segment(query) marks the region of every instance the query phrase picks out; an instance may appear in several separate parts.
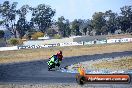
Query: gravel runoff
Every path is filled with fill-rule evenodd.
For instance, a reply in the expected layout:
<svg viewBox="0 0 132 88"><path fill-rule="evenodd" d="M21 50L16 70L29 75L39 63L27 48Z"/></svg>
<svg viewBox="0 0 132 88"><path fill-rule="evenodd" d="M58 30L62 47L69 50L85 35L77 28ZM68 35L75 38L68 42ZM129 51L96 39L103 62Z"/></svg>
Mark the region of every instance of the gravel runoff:
<svg viewBox="0 0 132 88"><path fill-rule="evenodd" d="M12 84L4 85L0 85L0 88L132 88L132 85L124 84L118 84L120 85L114 84L89 84L79 85L76 83L70 83L72 84L68 83L61 83L63 84L59 83L55 84L57 83L53 84L19 84L21 85L17 84Z"/></svg>
<svg viewBox="0 0 132 88"><path fill-rule="evenodd" d="M95 60L88 61L82 62L68 66L67 68L62 70L62 72L74 73L78 73L78 70L77 70L80 66L80 65L85 68L86 72L86 73L97 74L106 74L117 73L121 73L132 74L132 69L130 70L122 69L118 68L117 70L110 70L109 68L107 69L99 69L98 67L98 69L93 66L93 64L99 63L105 61L110 61L117 60L117 61L122 59L123 58L128 58L132 57L132 56L126 56L128 57L124 56L126 57L122 57L110 58L106 58Z"/></svg>

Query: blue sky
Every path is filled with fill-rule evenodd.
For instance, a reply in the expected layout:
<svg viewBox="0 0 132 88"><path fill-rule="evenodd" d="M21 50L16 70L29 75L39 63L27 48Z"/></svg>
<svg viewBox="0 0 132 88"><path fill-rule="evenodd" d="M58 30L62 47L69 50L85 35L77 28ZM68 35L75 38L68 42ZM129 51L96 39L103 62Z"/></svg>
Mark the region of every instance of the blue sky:
<svg viewBox="0 0 132 88"><path fill-rule="evenodd" d="M93 12L100 12L98 11L105 12L107 10L112 10L114 12L120 13L120 7L122 7L126 5L132 5L132 0L8 0L11 2L18 2L18 8L19 8L23 5L27 4L31 6L35 7L39 4L42 4L43 3L47 5L48 5L52 6L50 7L56 10L56 15L55 13L54 19L56 19L61 16L64 16L65 18L71 20L69 21L73 21L75 19L91 19L93 14L95 13ZM0 0L0 3L2 3L6 0ZM29 16L26 17L29 18Z"/></svg>

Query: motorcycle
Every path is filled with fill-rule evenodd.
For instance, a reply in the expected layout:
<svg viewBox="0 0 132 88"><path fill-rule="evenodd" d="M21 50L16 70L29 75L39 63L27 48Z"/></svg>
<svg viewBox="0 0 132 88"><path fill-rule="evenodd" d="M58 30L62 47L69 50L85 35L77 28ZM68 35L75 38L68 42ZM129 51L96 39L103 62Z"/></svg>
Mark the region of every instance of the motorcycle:
<svg viewBox="0 0 132 88"><path fill-rule="evenodd" d="M59 67L61 62L61 60L60 62L57 58L56 60L54 56L53 55L47 63L48 65L48 69L49 71L57 66Z"/></svg>

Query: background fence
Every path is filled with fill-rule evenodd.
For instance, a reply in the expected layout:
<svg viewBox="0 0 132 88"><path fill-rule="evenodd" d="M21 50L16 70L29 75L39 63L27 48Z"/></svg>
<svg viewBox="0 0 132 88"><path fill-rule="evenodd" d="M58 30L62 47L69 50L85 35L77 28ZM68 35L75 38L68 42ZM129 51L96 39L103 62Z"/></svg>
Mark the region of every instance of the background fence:
<svg viewBox="0 0 132 88"><path fill-rule="evenodd" d="M57 47L71 46L75 46L86 45L99 44L114 43L119 43L128 42L132 42L132 38L121 38L119 39L114 39L100 40L101 41L98 40L86 42L85 41L79 42L71 42L63 43L51 44L39 45L35 44L37 45L24 45L26 46L23 45L19 46L5 47L0 47L0 51L14 50L25 49L40 48L45 48L54 47L59 46Z"/></svg>

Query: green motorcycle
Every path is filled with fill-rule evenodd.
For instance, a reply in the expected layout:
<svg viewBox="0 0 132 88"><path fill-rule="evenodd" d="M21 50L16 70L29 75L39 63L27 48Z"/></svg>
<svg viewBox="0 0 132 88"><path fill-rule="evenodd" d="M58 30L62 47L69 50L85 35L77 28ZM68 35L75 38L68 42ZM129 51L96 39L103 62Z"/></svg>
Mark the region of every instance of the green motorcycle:
<svg viewBox="0 0 132 88"><path fill-rule="evenodd" d="M56 55L53 55L47 63L48 64L48 68L49 72L51 69L56 67L57 65L59 67L61 62L57 57Z"/></svg>

